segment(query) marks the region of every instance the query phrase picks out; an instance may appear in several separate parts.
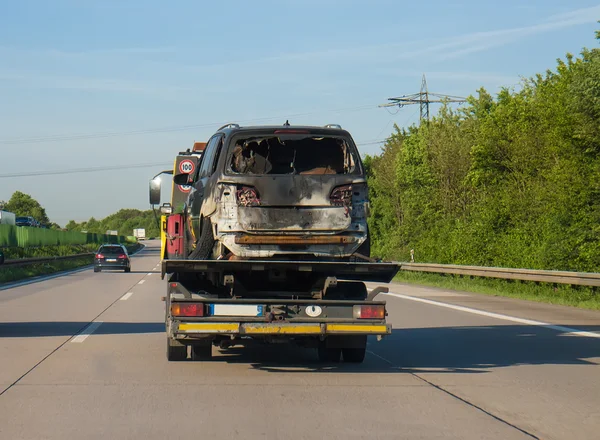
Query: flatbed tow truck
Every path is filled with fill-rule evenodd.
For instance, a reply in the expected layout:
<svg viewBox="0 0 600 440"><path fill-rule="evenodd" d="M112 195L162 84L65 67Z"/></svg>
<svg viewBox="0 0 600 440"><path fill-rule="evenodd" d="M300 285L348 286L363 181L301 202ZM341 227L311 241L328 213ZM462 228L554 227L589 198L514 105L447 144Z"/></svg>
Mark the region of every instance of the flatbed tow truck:
<svg viewBox="0 0 600 440"><path fill-rule="evenodd" d="M237 124L227 124L207 143L197 143L192 151L182 152L177 157L173 169L162 173L174 174L171 201L162 205L161 238L162 278L167 280L167 293L165 297L166 353L169 361L183 361L189 358L199 361L211 359L213 345L224 349L253 340L268 343L292 342L304 347L316 348L320 361L360 363L364 360L368 335L375 336L379 339L391 333L391 325L386 322L386 301L375 301L377 295L389 289L378 287L369 292L364 282L389 283L401 268L399 263L373 261L368 254L350 258L335 256L317 258L308 254L286 258L236 255L223 253L211 259L192 257L189 244L191 225L186 224L190 214L192 195L188 196L190 185L205 185L200 177L192 178L197 167L201 177L212 160L217 165L226 159L214 159L216 151L221 151L216 141L243 131ZM315 215L314 221L324 223L322 212L355 228L348 230L349 235L311 235L311 231L286 235L276 228L268 235L252 235L255 239L272 241L278 245L309 246L313 241L338 240L341 253L347 240L352 239L367 223L360 208L365 205L364 176L359 172L355 175L336 174L325 176L281 176L272 178L273 185L291 191L291 178L314 186L313 199L323 199L317 208L302 206L304 198L292 197L297 206L287 210L285 215L310 224L309 219L298 216L308 208L308 215ZM303 151L324 138L324 146L339 152L346 151L345 160L354 152L347 132L328 127L314 130L318 135L304 143ZM268 215L271 211L253 207L248 201L229 212L247 216ZM160 205L160 180L157 175L150 183L150 205ZM231 197L231 190L225 189L218 202L225 217L215 228L227 228L226 197ZM286 126L273 132L279 137L288 129L292 145L297 134L305 131L292 130ZM266 179L237 175L243 184L258 185ZM272 193L271 205L288 205L292 202ZM249 194L256 198L256 191L246 188L236 193L240 204L240 197ZM353 207L343 204L352 197ZM204 194L202 200L212 200L210 195ZM328 186L336 186L330 196ZM213 170L215 180L220 175Z"/></svg>

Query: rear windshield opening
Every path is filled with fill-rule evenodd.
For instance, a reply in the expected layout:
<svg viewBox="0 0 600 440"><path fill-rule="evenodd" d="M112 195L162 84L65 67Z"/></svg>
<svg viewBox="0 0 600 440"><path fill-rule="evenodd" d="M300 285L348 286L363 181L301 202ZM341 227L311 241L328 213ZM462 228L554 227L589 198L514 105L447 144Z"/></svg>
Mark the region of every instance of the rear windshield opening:
<svg viewBox="0 0 600 440"><path fill-rule="evenodd" d="M332 137L310 137L291 139L285 139L278 137L269 137L267 138L251 138L238 140L234 146L230 166L231 171L240 174L264 175L269 174L304 174L308 175L331 174L352 174L356 168L356 160L350 147L344 139Z"/></svg>
<svg viewBox="0 0 600 440"><path fill-rule="evenodd" d="M106 247L102 247L99 252L101 253L112 254L116 254L120 255L125 253L123 249L123 248L115 246L108 246Z"/></svg>

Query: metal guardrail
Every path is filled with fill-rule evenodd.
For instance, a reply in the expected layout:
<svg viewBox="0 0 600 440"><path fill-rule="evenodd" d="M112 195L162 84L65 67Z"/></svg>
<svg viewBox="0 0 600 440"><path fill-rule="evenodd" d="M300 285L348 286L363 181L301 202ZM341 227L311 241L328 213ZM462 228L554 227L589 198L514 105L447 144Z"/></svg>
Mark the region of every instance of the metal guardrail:
<svg viewBox="0 0 600 440"><path fill-rule="evenodd" d="M563 271L521 269L490 267L468 266L441 264L415 263L401 263L401 270L409 271L470 276L506 279L562 284L566 284L588 286L600 286L600 273L595 273Z"/></svg>
<svg viewBox="0 0 600 440"><path fill-rule="evenodd" d="M14 267L27 265L39 263L45 263L64 260L69 260L89 256L93 256L95 253L80 253L82 254L77 254L65 256L44 257L36 258L32 258L9 260L5 260L3 264L0 267L0 268L8 266Z"/></svg>

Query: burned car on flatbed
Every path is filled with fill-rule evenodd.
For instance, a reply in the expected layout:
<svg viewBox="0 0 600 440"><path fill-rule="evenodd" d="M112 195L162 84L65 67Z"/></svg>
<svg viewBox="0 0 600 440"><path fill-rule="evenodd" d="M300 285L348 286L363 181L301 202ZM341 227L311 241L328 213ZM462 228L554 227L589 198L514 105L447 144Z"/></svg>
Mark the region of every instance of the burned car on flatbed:
<svg viewBox="0 0 600 440"><path fill-rule="evenodd" d="M207 143L200 166L193 174L177 174L173 181L179 185L189 185L191 189L185 208L185 242L188 243L185 255L194 260L221 259L266 259L289 260L362 261L371 257L367 223L368 207L368 190L363 166L355 144L350 134L338 126L312 127L292 126L241 127L236 124L229 124L216 132Z"/></svg>

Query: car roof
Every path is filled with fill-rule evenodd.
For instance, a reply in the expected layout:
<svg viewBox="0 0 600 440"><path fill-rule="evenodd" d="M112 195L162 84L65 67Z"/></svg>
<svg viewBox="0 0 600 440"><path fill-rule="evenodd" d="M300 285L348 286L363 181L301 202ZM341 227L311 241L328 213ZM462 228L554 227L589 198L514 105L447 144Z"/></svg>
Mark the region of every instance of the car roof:
<svg viewBox="0 0 600 440"><path fill-rule="evenodd" d="M344 136L351 137L349 132L339 126L308 126L304 125L300 126L288 125L274 125L252 126L240 126L236 124L230 124L220 128L216 133L223 133L227 135L231 135L246 132L250 134L253 132L268 132L283 131L281 132L289 131L291 135L295 131L307 131L311 134L335 136Z"/></svg>

